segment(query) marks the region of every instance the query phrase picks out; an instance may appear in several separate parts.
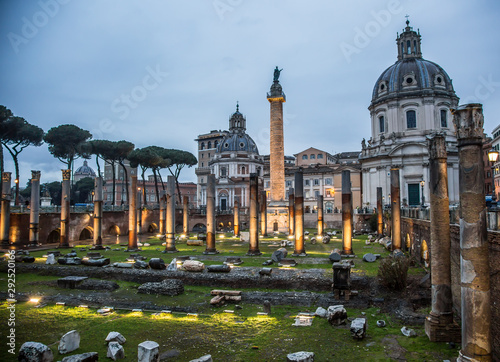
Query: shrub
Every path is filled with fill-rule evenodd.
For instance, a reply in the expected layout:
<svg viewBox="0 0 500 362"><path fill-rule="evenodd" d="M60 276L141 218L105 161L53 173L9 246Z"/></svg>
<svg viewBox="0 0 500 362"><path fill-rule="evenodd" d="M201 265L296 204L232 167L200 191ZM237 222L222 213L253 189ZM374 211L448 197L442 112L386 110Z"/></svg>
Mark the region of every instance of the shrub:
<svg viewBox="0 0 500 362"><path fill-rule="evenodd" d="M378 278L381 284L389 289L396 290L401 290L406 288L407 282L407 275L410 261L407 257L403 256L397 257L391 257L385 258L381 260L378 272Z"/></svg>

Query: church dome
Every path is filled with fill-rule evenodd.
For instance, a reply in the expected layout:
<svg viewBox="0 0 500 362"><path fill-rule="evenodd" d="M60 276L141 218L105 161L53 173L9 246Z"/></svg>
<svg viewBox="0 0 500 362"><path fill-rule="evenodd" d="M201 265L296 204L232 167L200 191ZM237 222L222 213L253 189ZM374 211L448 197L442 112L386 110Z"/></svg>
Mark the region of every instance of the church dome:
<svg viewBox="0 0 500 362"><path fill-rule="evenodd" d="M218 153L235 151L242 152L247 152L254 153L258 154L258 148L253 140L248 134L236 132L236 133L231 132L225 136L219 144L216 151Z"/></svg>
<svg viewBox="0 0 500 362"><path fill-rule="evenodd" d="M253 140L246 132L246 118L239 111L239 106L237 103L236 112L232 114L229 120L229 132L221 141L218 145L216 151L217 153L228 152L246 152L258 154L258 148Z"/></svg>
<svg viewBox="0 0 500 362"><path fill-rule="evenodd" d="M84 164L75 171L74 176L79 178L79 179L87 177L95 178L96 176L95 172L94 171L90 166L89 168L87 161L84 161Z"/></svg>
<svg viewBox="0 0 500 362"><path fill-rule="evenodd" d="M433 62L423 59L421 53L420 34L414 31L407 20L407 26L401 35L397 37L398 51L398 61L383 72L375 83L372 95L371 106L396 98L431 96L443 96L456 98L451 79L441 66Z"/></svg>

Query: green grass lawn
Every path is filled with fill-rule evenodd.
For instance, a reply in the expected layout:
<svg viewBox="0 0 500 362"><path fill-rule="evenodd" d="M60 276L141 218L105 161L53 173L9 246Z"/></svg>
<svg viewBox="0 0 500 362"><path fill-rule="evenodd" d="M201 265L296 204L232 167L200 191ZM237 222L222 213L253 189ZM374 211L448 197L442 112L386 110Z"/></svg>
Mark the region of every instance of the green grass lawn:
<svg viewBox="0 0 500 362"><path fill-rule="evenodd" d="M293 327L294 317L300 312L307 312L307 308L275 306L270 316L258 316L261 306L242 304L243 309L237 310L228 306L201 314L196 317L178 313L156 316L147 312L118 311L106 316L97 314L96 310L72 307L48 306L37 308L29 303L18 303L16 307L16 338L19 346L24 341L34 340L48 345L54 353L55 360L60 360L64 357L57 352L58 341L65 332L75 329L81 334L81 346L78 352L97 351L103 360L106 354L105 336L111 331L117 331L123 334L127 340L124 346L128 360L135 360L138 344L148 339L160 344L160 353L177 349L178 356L167 360L178 361L187 361L210 353L215 361L283 361L288 353L300 351L314 351L316 361L390 361L386 338L391 338L407 351L402 356L410 361L439 361L456 357L459 351L449 348L446 344L429 342L422 328L416 327L418 337L406 338L400 333L401 324L374 308L363 311L368 323L367 336L363 341L354 340L350 335L348 325L333 327L324 319L315 317L311 327ZM18 360L3 349L0 355L1 361L13 361ZM7 320L7 304L3 302L0 306L0 320ZM362 317L362 311L351 309L347 311L349 317ZM383 319L388 323L384 329L376 327L377 319ZM224 313L225 309L235 310L233 314ZM1 324L0 330L4 336L5 325Z"/></svg>

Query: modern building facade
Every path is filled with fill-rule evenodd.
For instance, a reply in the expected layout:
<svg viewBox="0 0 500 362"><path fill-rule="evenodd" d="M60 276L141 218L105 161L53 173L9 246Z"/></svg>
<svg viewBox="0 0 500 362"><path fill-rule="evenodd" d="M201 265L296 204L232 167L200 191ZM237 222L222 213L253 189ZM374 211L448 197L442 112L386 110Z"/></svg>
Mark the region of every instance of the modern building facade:
<svg viewBox="0 0 500 362"><path fill-rule="evenodd" d="M402 33L397 38L398 57L396 62L382 73L375 83L369 108L371 119L371 138L366 142L363 138L360 159L363 175L363 205L376 205L376 187L381 187L387 204L390 197L390 170L397 167L400 171L401 199L403 205L417 206L429 202L429 157L427 136L438 131L445 136L448 159L448 187L450 204L457 204L459 200L458 175L458 156L457 143L450 109L457 108L459 99L454 91L451 79L442 67L430 61L423 59L421 47L421 35L412 28L407 21Z"/></svg>

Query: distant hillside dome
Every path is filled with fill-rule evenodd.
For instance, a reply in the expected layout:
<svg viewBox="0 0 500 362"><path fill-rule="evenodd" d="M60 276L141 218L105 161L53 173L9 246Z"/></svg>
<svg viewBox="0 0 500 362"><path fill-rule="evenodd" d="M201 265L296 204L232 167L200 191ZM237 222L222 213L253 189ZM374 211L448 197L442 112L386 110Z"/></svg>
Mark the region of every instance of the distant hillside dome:
<svg viewBox="0 0 500 362"><path fill-rule="evenodd" d="M84 165L80 167L75 171L74 176L75 181L88 177L93 178L97 177L96 176L96 174L92 168L88 166L88 164L86 160L85 160L83 164Z"/></svg>

